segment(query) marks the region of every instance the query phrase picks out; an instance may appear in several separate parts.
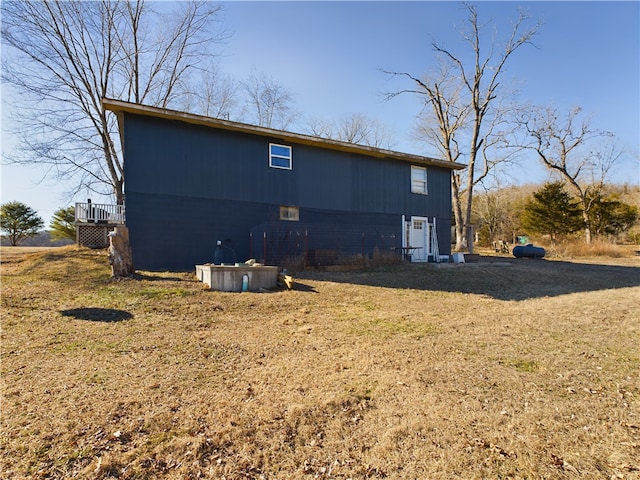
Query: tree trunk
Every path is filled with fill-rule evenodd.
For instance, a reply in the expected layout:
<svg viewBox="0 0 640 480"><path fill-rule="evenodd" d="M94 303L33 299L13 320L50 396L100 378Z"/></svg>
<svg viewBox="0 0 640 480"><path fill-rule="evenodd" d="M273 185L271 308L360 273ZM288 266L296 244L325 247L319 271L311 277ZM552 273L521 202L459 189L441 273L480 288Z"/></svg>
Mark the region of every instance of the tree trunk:
<svg viewBox="0 0 640 480"><path fill-rule="evenodd" d="M122 180L118 180L115 184L114 191L114 195L116 200L116 204L119 205L124 205L125 203L125 199L123 187L124 182Z"/></svg>
<svg viewBox="0 0 640 480"><path fill-rule="evenodd" d="M469 254L473 254L474 252L475 235L473 225L469 224L468 223L465 227L466 231L467 243L467 250Z"/></svg>
<svg viewBox="0 0 640 480"><path fill-rule="evenodd" d="M109 261L112 267L112 277L128 277L134 274L135 271L133 265L131 247L130 249L128 228L124 226L117 226L109 235L110 246L109 247Z"/></svg>
<svg viewBox="0 0 640 480"><path fill-rule="evenodd" d="M454 172L452 175L452 205L455 223L455 237L456 242L454 250L458 252L465 251L466 249L466 237L464 229L464 222L461 205L459 181Z"/></svg>
<svg viewBox="0 0 640 480"><path fill-rule="evenodd" d="M474 184L472 177L472 173L469 174L469 175L465 208L464 227L466 240L466 247L469 254L473 254L474 242L473 226L472 225L472 196ZM474 167L474 161L470 161L468 167L470 172L472 172Z"/></svg>
<svg viewBox="0 0 640 480"><path fill-rule="evenodd" d="M588 213L584 212L583 211L583 215L585 227L585 243L590 246L592 242L592 238L590 221Z"/></svg>

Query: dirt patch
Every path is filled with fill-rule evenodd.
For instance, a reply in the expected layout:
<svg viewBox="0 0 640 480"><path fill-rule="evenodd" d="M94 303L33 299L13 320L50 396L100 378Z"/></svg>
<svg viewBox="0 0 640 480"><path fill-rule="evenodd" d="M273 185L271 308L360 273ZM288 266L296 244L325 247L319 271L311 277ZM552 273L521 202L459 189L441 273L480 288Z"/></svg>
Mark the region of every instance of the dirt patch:
<svg viewBox="0 0 640 480"><path fill-rule="evenodd" d="M606 262L502 259L463 265L404 265L348 272L315 272L297 276L298 289L259 294L207 292L193 274L140 272L134 279L112 280L105 252L67 247L50 251L2 258L2 413L0 435L0 470L5 478L225 478L229 479L368 478L640 478L640 419L639 359L640 259L631 257ZM86 321L81 312L103 313L127 312L122 321Z"/></svg>

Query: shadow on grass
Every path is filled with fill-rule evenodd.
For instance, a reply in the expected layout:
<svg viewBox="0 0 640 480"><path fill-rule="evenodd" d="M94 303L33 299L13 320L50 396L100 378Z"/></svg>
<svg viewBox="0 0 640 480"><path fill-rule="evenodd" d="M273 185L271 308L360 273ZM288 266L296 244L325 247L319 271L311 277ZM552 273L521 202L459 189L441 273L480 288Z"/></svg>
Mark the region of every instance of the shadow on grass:
<svg viewBox="0 0 640 480"><path fill-rule="evenodd" d="M308 293L318 293L318 290L313 286L303 283L299 282L297 278L296 278L291 289L292 291L296 291ZM288 289L283 286L279 285L269 289L261 289L257 291L250 291L248 293L253 294L273 294L285 291ZM224 293L230 293L235 294L244 293L246 294L247 292L233 291L229 292L221 292ZM222 291L207 288L206 291L209 292L220 292Z"/></svg>
<svg viewBox="0 0 640 480"><path fill-rule="evenodd" d="M501 261L497 261L461 264L416 264L385 267L362 271L338 273L330 272L317 272L301 274L302 278L393 288L438 291L482 295L505 301L519 301L529 299L558 296L573 293L625 288L640 286L640 267L578 263L574 262L506 258Z"/></svg>
<svg viewBox="0 0 640 480"><path fill-rule="evenodd" d="M315 287L309 285L298 281L294 281L293 287L292 290L310 293L318 293Z"/></svg>
<svg viewBox="0 0 640 480"><path fill-rule="evenodd" d="M166 281L173 282L182 282L186 280L186 274L184 277L172 276L167 276L151 275L143 273L136 272L129 278L134 280L158 282Z"/></svg>
<svg viewBox="0 0 640 480"><path fill-rule="evenodd" d="M60 311L63 316L75 318L75 319L108 323L113 322L117 322L127 320L133 318L132 314L126 311L114 309L91 307L84 307L82 308L69 309Z"/></svg>

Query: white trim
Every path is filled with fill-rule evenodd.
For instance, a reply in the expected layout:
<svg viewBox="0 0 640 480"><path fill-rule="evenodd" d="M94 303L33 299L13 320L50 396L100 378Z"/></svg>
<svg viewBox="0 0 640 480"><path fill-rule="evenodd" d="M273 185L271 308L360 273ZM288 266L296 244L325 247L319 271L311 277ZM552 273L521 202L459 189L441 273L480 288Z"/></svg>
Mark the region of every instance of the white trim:
<svg viewBox="0 0 640 480"><path fill-rule="evenodd" d="M436 217L433 217L433 222L431 226L430 243L430 247L432 257L435 262L440 263L441 260L440 257L438 239L437 235L436 226Z"/></svg>
<svg viewBox="0 0 640 480"><path fill-rule="evenodd" d="M80 223L98 223L121 224L125 224L125 205L105 204L99 204L89 201L86 203L80 202L76 202L75 207L75 222Z"/></svg>
<svg viewBox="0 0 640 480"><path fill-rule="evenodd" d="M269 143L269 167L274 168L288 170L292 170L292 147L287 145L277 144L273 143ZM281 148L288 149L289 153L288 156L273 154L272 151L272 147L277 147ZM287 160L289 164L289 167L278 165L273 165L273 159L278 159Z"/></svg>
<svg viewBox="0 0 640 480"><path fill-rule="evenodd" d="M411 167L411 193L426 195L428 194L428 188L427 183L428 177L427 168L413 165Z"/></svg>
<svg viewBox="0 0 640 480"><path fill-rule="evenodd" d="M410 239L411 247L421 247L420 251L416 250L412 251L412 262L428 262L429 256L433 253L431 252L430 231L431 225L427 217L413 216L410 219ZM419 230L415 229L416 222L420 222L423 227ZM420 237L420 242L417 241L416 234L417 230L421 232ZM419 261L415 259L419 257Z"/></svg>

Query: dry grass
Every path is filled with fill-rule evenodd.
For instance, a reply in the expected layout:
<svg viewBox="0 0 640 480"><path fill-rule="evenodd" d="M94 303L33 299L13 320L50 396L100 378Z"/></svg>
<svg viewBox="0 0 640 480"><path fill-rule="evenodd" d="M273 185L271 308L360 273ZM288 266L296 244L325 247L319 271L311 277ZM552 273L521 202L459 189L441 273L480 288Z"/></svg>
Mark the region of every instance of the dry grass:
<svg viewBox="0 0 640 480"><path fill-rule="evenodd" d="M136 279L110 280L106 253L67 247L32 254L2 248L2 419L0 437L0 474L1 478L242 479L350 478L354 479L543 478L640 478L640 396L639 361L640 261L633 257L606 260L608 264L502 259L467 265L389 266L349 273L319 272L300 275L296 291L237 294L205 291L192 274L142 272Z"/></svg>
<svg viewBox="0 0 640 480"><path fill-rule="evenodd" d="M582 240L575 240L560 242L555 245L550 244L547 240L537 239L533 241L534 245L543 247L545 250L545 258L558 260L569 259L595 259L610 258L619 259L631 257L638 255L634 252L640 252L640 245L624 244L616 244L609 242L597 240L588 245ZM492 256L497 255L501 256L506 254L500 253L496 253L493 248L487 247L475 247L475 252L484 255ZM510 250L515 246L511 245Z"/></svg>
<svg viewBox="0 0 640 480"><path fill-rule="evenodd" d="M618 245L597 240L588 245L581 241L564 242L556 245L546 245L545 247L551 256L558 258L571 258L598 257L621 258L626 257L633 253L633 249L638 249L640 247L631 245Z"/></svg>

